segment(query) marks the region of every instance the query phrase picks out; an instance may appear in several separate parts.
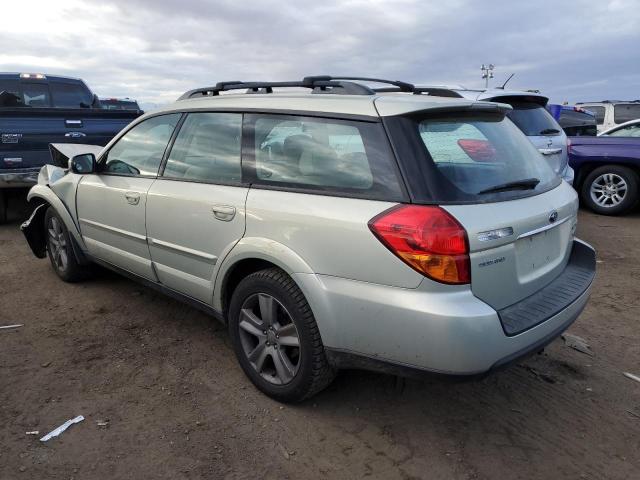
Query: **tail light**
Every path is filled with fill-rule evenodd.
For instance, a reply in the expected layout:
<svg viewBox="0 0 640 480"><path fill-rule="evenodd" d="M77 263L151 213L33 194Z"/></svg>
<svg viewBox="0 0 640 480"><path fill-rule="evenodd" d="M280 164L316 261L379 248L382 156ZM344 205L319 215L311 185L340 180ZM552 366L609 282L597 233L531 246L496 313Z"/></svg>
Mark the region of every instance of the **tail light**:
<svg viewBox="0 0 640 480"><path fill-rule="evenodd" d="M571 147L572 147L570 138L568 136L567 138L567 154L570 155L571 153Z"/></svg>
<svg viewBox="0 0 640 480"><path fill-rule="evenodd" d="M384 212L369 221L369 228L380 241L393 253L418 272L438 282L450 284L470 284L470 265L468 241L466 232L456 219L440 207L432 206L400 205Z"/></svg>

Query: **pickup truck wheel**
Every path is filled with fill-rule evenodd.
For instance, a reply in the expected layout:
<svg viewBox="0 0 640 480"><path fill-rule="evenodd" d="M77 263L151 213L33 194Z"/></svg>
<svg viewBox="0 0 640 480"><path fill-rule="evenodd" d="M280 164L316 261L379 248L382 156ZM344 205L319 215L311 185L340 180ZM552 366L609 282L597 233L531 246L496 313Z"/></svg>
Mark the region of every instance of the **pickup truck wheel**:
<svg viewBox="0 0 640 480"><path fill-rule="evenodd" d="M237 357L243 370L257 388L274 399L284 402L299 402L314 395L330 384L336 373L328 363L315 319L308 303L295 282L284 272L276 267L252 273L241 281L233 293L229 309L229 328L231 340Z"/></svg>
<svg viewBox="0 0 640 480"><path fill-rule="evenodd" d="M8 201L6 192L2 190L0 190L0 224L3 224L7 222Z"/></svg>
<svg viewBox="0 0 640 480"><path fill-rule="evenodd" d="M77 282L86 278L87 274L87 269L78 263L71 242L70 235L63 221L55 211L53 207L49 207L45 215L46 243L47 252L52 266L57 275L65 282Z"/></svg>
<svg viewBox="0 0 640 480"><path fill-rule="evenodd" d="M581 189L581 194L584 204L597 213L604 215L617 215L625 213L635 206L638 201L638 177L634 171L626 167L615 165L608 165L594 169L586 178Z"/></svg>

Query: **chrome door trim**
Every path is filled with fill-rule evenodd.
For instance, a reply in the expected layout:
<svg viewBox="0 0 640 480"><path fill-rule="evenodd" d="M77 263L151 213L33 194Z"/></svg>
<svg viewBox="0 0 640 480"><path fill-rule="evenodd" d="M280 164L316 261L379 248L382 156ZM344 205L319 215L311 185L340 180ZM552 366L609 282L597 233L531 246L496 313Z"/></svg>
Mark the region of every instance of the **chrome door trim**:
<svg viewBox="0 0 640 480"><path fill-rule="evenodd" d="M160 247L166 248L203 259L214 265L216 264L218 257L205 252L180 246L169 242L164 241L151 238L148 238L148 243Z"/></svg>
<svg viewBox="0 0 640 480"><path fill-rule="evenodd" d="M125 230L110 226L97 222L81 218L79 218L79 222L98 228L105 230L125 236L131 238L141 241L146 242L148 237L135 233Z"/></svg>
<svg viewBox="0 0 640 480"><path fill-rule="evenodd" d="M560 225L566 222L573 217L566 217L566 218L533 230L524 233L518 236L517 239L525 238L551 229Z"/></svg>

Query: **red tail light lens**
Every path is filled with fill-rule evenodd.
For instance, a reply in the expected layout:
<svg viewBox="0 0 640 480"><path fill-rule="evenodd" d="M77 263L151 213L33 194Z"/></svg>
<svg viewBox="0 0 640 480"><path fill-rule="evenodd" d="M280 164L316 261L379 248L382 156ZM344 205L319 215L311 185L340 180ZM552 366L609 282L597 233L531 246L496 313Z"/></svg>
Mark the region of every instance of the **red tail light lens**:
<svg viewBox="0 0 640 480"><path fill-rule="evenodd" d="M440 207L430 206L402 205L393 208L373 218L369 223L369 227L374 234L387 248L415 270L439 282L450 284L463 284L470 283L470 266L468 242L465 229L448 213Z"/></svg>

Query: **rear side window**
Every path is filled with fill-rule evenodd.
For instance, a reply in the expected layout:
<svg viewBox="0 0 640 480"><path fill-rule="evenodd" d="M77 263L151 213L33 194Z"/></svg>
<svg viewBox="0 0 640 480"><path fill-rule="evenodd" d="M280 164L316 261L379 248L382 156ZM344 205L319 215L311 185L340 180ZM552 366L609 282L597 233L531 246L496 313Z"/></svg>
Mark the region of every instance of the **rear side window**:
<svg viewBox="0 0 640 480"><path fill-rule="evenodd" d="M526 136L557 135L561 133L559 126L546 109L541 105L529 102L515 102L511 104L513 108L507 115L518 127Z"/></svg>
<svg viewBox="0 0 640 480"><path fill-rule="evenodd" d="M52 82L50 84L54 107L61 108L80 108L81 106L90 107L92 103L92 96L88 90L83 85L78 83Z"/></svg>
<svg viewBox="0 0 640 480"><path fill-rule="evenodd" d="M156 176L166 148L173 132L182 114L169 114L149 118L139 123L122 136L109 150L104 161L103 171L114 174L140 176Z"/></svg>
<svg viewBox="0 0 640 480"><path fill-rule="evenodd" d="M377 123L323 118L268 115L248 115L248 122L252 127L255 162L255 174L258 184L307 189L366 198L397 200L403 198L396 172L395 161L382 126Z"/></svg>
<svg viewBox="0 0 640 480"><path fill-rule="evenodd" d="M640 118L640 103L636 103L632 104L614 104L614 120L616 124L624 123L628 121L633 120Z"/></svg>
<svg viewBox="0 0 640 480"><path fill-rule="evenodd" d="M605 107L601 106L584 106L585 109L591 112L595 115L596 121L598 125L602 125L604 123L605 113Z"/></svg>
<svg viewBox="0 0 640 480"><path fill-rule="evenodd" d="M414 199L417 203L479 203L509 200L539 194L558 185L561 181L543 157L513 123L498 113L485 114L461 112L453 112L445 116L428 116L398 117L389 124L393 142L397 145Z"/></svg>
<svg viewBox="0 0 640 480"><path fill-rule="evenodd" d="M211 182L230 183L241 182L241 147L242 115L234 113L190 113L182 125L167 161L164 171L163 176L172 178Z"/></svg>

